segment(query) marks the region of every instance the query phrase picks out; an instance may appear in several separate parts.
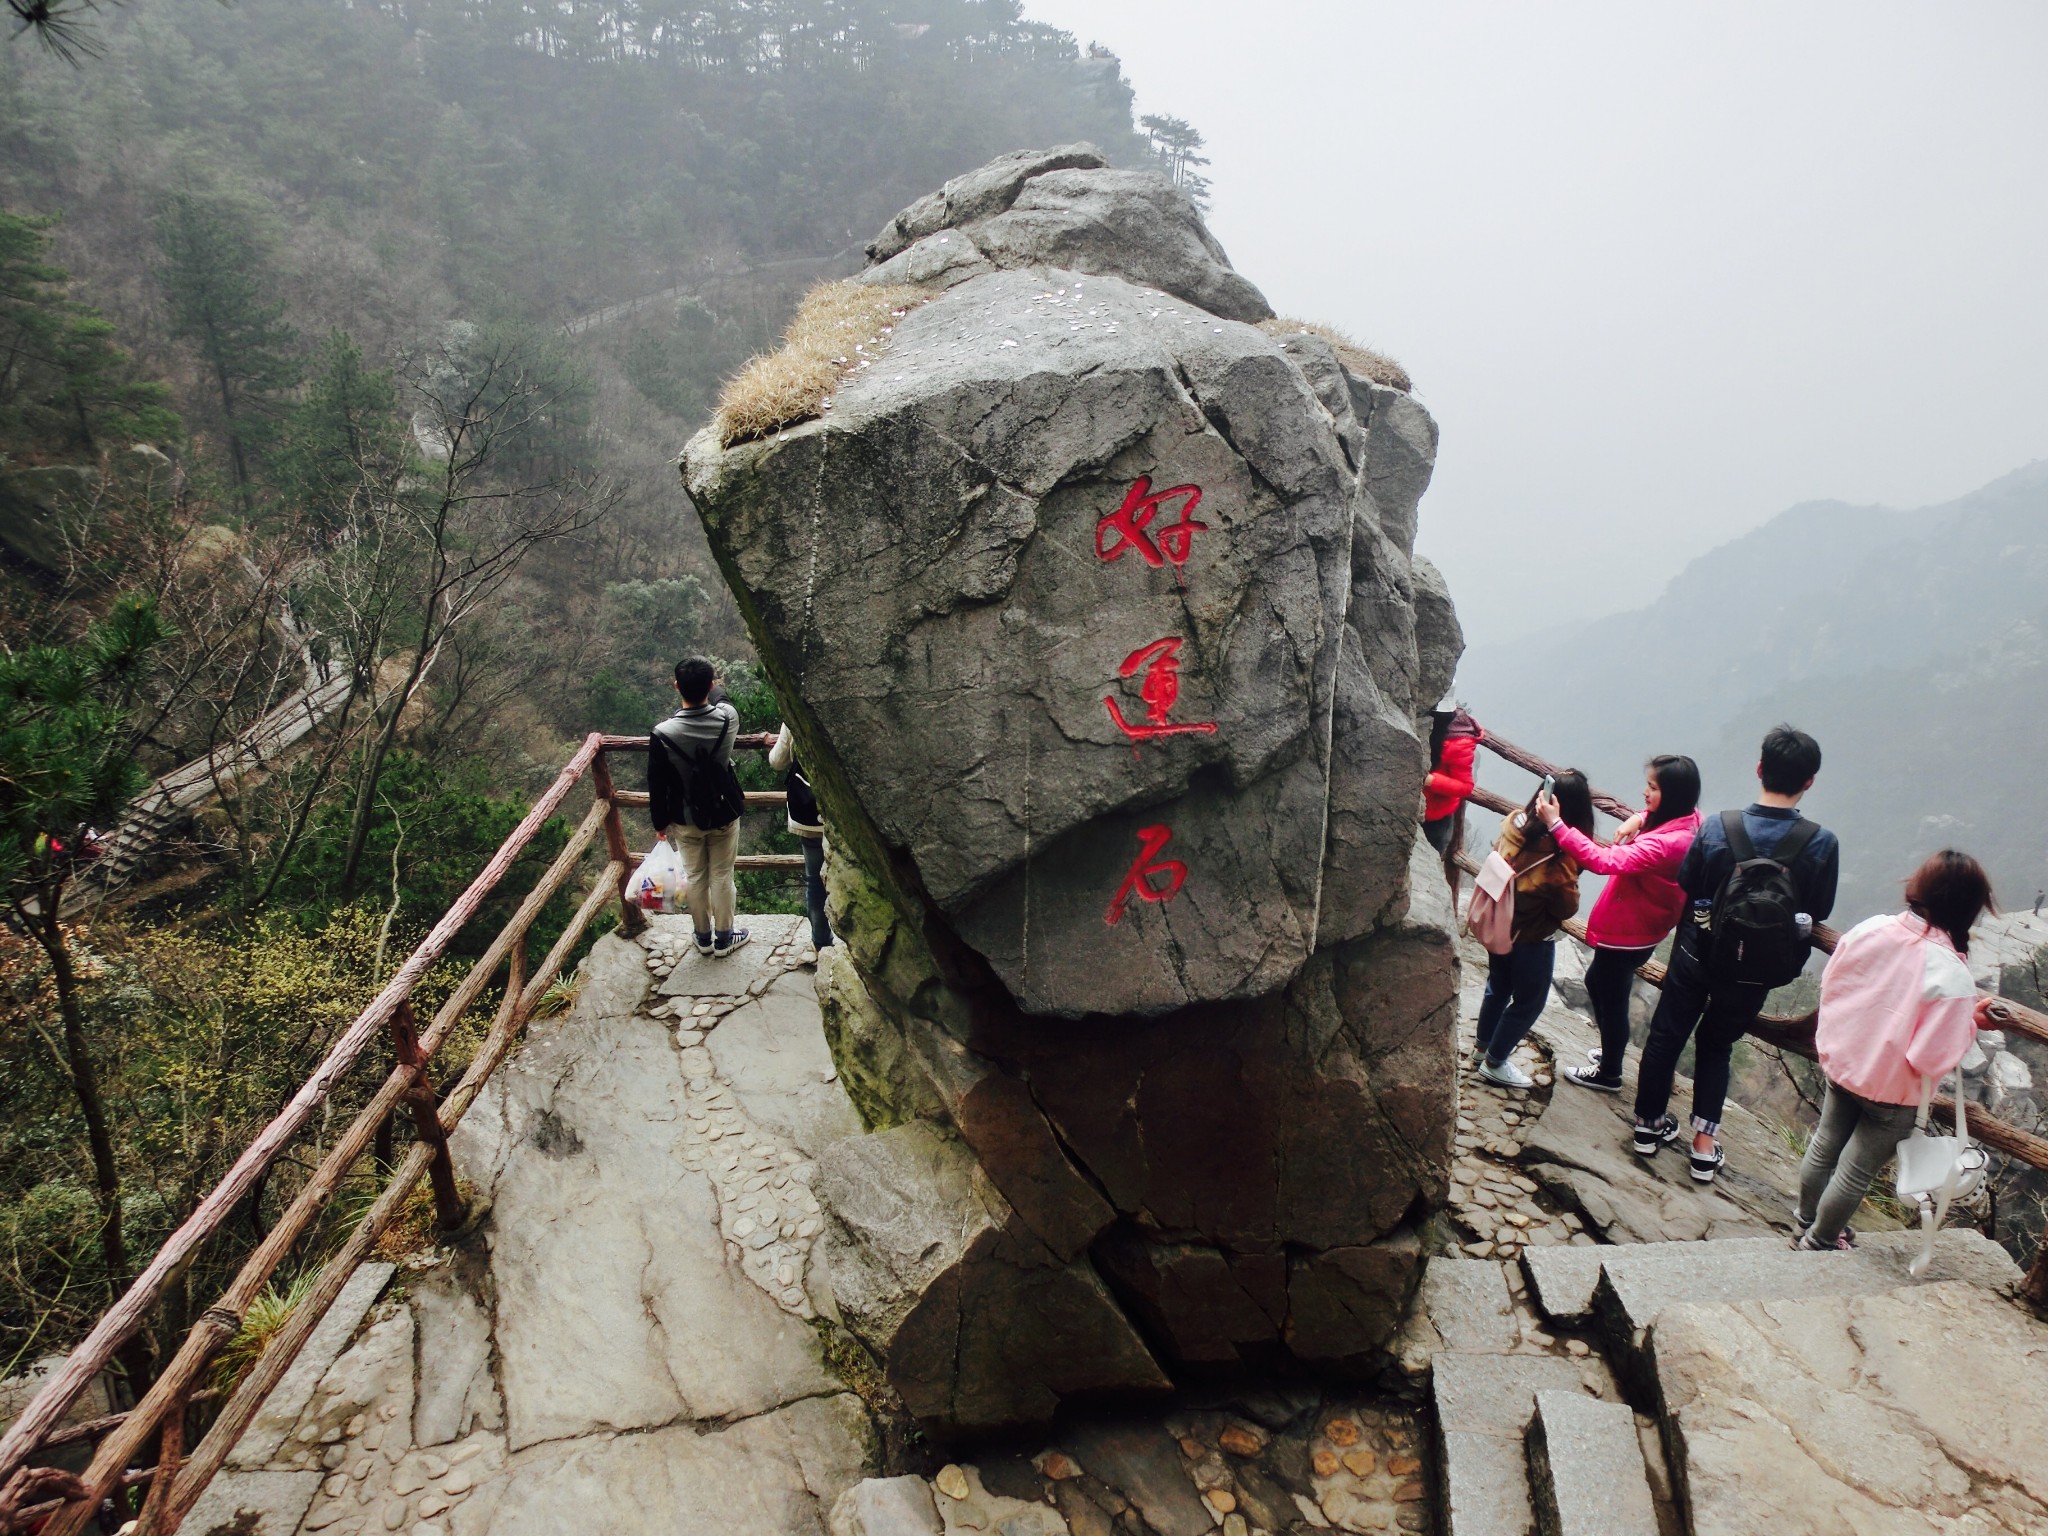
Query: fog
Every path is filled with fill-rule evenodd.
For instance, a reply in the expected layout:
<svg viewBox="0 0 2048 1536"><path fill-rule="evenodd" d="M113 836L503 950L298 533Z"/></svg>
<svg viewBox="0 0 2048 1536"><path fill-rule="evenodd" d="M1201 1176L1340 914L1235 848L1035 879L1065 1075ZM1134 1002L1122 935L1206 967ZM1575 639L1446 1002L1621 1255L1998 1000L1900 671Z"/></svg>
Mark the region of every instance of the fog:
<svg viewBox="0 0 2048 1536"><path fill-rule="evenodd" d="M1582 615L1642 606L1685 561L1800 501L1823 498L1910 507L1946 500L2048 452L2048 9L2035 3L1625 4L1236 3L1223 0L1026 0L1027 13L1118 51L1143 111L1186 116L1209 137L1214 231L1282 312L1335 323L1404 362L1444 432L1420 543L1447 571L1470 637L1495 641Z"/></svg>

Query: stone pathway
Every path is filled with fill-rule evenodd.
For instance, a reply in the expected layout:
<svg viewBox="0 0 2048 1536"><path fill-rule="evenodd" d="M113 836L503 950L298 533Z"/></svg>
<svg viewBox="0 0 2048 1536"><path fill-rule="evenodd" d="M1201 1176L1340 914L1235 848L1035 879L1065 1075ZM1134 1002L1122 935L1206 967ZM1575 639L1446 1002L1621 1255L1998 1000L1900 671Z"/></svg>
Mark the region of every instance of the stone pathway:
<svg viewBox="0 0 2048 1536"><path fill-rule="evenodd" d="M1625 1149L1628 1101L1555 1084L1558 1061L1579 1059L1594 1037L1585 1018L1554 1001L1516 1057L1536 1085L1521 1092L1462 1076L1453 1193L1391 1376L1376 1389L1289 1384L1189 1392L1137 1416L1078 1417L1035 1443L983 1447L948 1461L906 1428L857 1366L813 1267L826 1216L810 1184L817 1154L860 1129L826 1051L799 919L752 918L753 944L723 961L695 955L684 918L656 918L642 941L600 940L569 1014L537 1024L454 1138L458 1165L490 1204L476 1231L453 1247L360 1271L184 1529L198 1536L534 1536L581 1529L717 1530L725 1536L1301 1536L1312 1531L1527 1536L1539 1502L1572 1530L1682 1531L1666 1446L1678 1423L1705 1431L1689 1470L1702 1529L1740 1531L1753 1513L1741 1466L1771 1449L1783 1391L1805 1394L1819 1411L1925 1418L1928 1394L1904 1379L1845 1384L1820 1355L1789 1366L1776 1358L1836 1329L1904 1328L1887 1249L1874 1239L1860 1269L1791 1274L1783 1246L1793 1158L1781 1140L1737 1108L1728 1117L1729 1174L1711 1191L1692 1186L1680 1157L1641 1162ZM2048 1331L1993 1309L2006 1261L1973 1234L1955 1233L1935 1276L1950 1328L2012 1379L2018 1398L2038 1398ZM1945 1511L1993 1510L1974 1530L2026 1530L2043 1502L2038 1436L2003 1434L1983 1500L1951 1485L1969 1437L1946 1421L1908 1435ZM1815 1498L1917 1531L1892 1505L1904 1472L1868 1477L1779 1456L1787 1475L1835 1480ZM1935 1380L1940 1361L1904 1335L1885 1359ZM1753 1240L1759 1262L1743 1263L1739 1245L1605 1246L1731 1235ZM1710 1272L1727 1272L1736 1322L1711 1316ZM1732 1328L1745 1352L1718 1378L1715 1328ZM1467 965L1466 1054L1484 966ZM1792 1306L1818 1330L1799 1346Z"/></svg>

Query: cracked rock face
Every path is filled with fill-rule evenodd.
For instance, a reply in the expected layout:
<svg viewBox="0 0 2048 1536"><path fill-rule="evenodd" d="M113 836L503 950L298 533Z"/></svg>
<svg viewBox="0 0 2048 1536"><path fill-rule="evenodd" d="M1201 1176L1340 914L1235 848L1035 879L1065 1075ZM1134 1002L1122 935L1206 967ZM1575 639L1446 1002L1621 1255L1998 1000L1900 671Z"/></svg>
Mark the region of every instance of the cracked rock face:
<svg viewBox="0 0 2048 1536"><path fill-rule="evenodd" d="M1415 1275L1412 1217L1441 1196L1449 1147L1456 959L1440 874L1415 853L1427 712L1447 686L1461 642L1442 578L1412 560L1415 514L1435 454L1435 423L1409 395L1348 374L1321 339L1257 329L1271 309L1231 267L1183 195L1155 175L1110 170L1085 146L1002 158L905 209L872 245L869 277L928 290L814 421L730 450L701 433L684 458L688 487L782 701L834 832L833 895L850 962L828 967L822 995L841 1075L871 1131L926 1121L993 1187L948 1241L949 1264L913 1279L878 1258L892 1238L844 1216L838 1254L899 1286L864 1283L847 1321L883 1358L904 1397L961 1426L1036 1420L1069 1391L1156 1386L1174 1364L1294 1355L1366 1364L1382 1345ZM1030 1348L976 1364L916 1327L989 1312L1025 1272L1062 1298L1033 1316L1101 1338L1114 1381L1030 1377ZM851 1142L820 1159L859 1177Z"/></svg>

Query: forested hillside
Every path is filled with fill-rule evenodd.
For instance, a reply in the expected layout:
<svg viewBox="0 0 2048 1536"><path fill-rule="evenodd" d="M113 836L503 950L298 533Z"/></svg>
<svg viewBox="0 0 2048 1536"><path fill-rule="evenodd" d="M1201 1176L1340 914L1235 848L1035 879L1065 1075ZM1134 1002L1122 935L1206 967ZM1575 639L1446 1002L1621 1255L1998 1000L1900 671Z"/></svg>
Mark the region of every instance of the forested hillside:
<svg viewBox="0 0 2048 1536"><path fill-rule="evenodd" d="M724 377L777 334L797 291L858 264L860 247L892 212L946 177L1013 148L1089 139L1126 164L1152 156L1115 60L1021 18L1015 0L717 0L701 4L141 0L73 15L83 51L68 61L22 36L0 49L0 854L13 919L0 958L0 1377L67 1341L176 1222L498 842L586 730L642 730L668 697L667 669L692 648L718 656L751 727L775 718L672 467ZM282 705L318 696L321 727L263 772L234 782L109 901L71 921L88 827L108 828L147 777L206 754ZM292 1190L274 1178L237 1222L252 1239ZM1200 137L1175 119L1161 142L1190 179ZM215 1253L181 1283L194 1296L235 1253Z"/></svg>
<svg viewBox="0 0 2048 1536"><path fill-rule="evenodd" d="M1752 793L1755 746L1769 725L1786 718L1820 738L1826 762L1808 808L1843 836L1842 918L1890 908L1915 862L1941 846L1959 846L1984 859L2007 905L2029 905L2048 878L2048 785L2039 770L2048 737L2048 463L2034 463L1950 503L1909 512L1824 502L1796 507L1687 567L1650 606L1504 646L1473 649L1460 673L1459 690L1490 725L1554 758L1582 763L1597 779L1626 792L1651 752L1682 751L1698 757L1714 804L1740 804Z"/></svg>

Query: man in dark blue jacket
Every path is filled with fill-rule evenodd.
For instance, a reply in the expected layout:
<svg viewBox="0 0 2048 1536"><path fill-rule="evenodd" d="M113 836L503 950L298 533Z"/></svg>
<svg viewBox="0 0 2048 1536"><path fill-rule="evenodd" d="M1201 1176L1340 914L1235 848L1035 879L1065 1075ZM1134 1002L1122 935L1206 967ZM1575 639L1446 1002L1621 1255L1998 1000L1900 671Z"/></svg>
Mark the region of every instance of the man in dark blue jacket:
<svg viewBox="0 0 2048 1536"><path fill-rule="evenodd" d="M1717 1137L1730 1077L1733 1047L1761 1014L1769 988L1715 977L1706 962L1714 901L1737 861L1720 816L1706 819L1681 865L1678 879L1689 900L1676 932L1667 976L1640 1062L1633 1142L1635 1152L1646 1157L1676 1140L1681 1128L1668 1109L1677 1063L1688 1038L1695 1037L1691 1170L1697 1182L1711 1183L1725 1160ZM1797 808L1822 764L1820 748L1813 737L1782 724L1764 737L1757 770L1762 792L1740 815L1756 855L1769 858L1794 835L1803 840L1787 868L1802 911L1810 921L1822 921L1832 912L1839 876L1839 844L1833 833L1804 821Z"/></svg>

